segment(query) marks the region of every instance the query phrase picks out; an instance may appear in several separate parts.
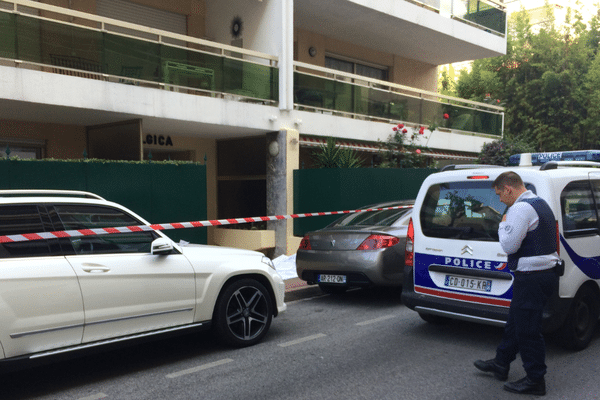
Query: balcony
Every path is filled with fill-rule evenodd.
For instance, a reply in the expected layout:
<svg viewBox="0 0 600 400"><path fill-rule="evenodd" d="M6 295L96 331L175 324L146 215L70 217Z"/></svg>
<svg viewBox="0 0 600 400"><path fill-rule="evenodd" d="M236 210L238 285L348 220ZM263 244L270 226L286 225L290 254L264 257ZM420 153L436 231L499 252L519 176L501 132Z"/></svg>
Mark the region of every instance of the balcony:
<svg viewBox="0 0 600 400"><path fill-rule="evenodd" d="M216 98L227 98L277 107L279 96L279 70L277 57L214 42L157 30L67 9L25 0L0 1L0 64L127 85L148 87ZM402 121L413 125L428 126L435 124L442 128L494 137L502 136L503 108L488 104L441 96L435 93L294 61L294 108L356 119L391 122ZM451 117L447 120L439 120L444 113Z"/></svg>
<svg viewBox="0 0 600 400"><path fill-rule="evenodd" d="M489 104L451 97L400 85L303 63L294 62L294 102L297 109L361 119L389 122L401 121L416 126L428 127L434 125L440 130L448 129L455 131L494 137L502 136L503 129L503 108ZM448 114L448 119L443 118L443 114Z"/></svg>
<svg viewBox="0 0 600 400"><path fill-rule="evenodd" d="M24 1L0 2L0 63L7 65L26 66L48 72L133 85L139 85L214 97L230 97L263 104L278 105L278 78L277 57L182 35L156 30L49 5ZM77 25L63 20L78 21Z"/></svg>
<svg viewBox="0 0 600 400"><path fill-rule="evenodd" d="M309 32L350 44L399 56L432 65L442 65L457 62L506 55L506 11L501 3L493 0L330 0L326 2L311 0L294 0L294 27L303 32Z"/></svg>
<svg viewBox="0 0 600 400"><path fill-rule="evenodd" d="M492 1L478 0L408 0L430 9L437 13L449 15L453 18L480 28L485 31L491 32L501 35L506 35L506 12L502 5Z"/></svg>

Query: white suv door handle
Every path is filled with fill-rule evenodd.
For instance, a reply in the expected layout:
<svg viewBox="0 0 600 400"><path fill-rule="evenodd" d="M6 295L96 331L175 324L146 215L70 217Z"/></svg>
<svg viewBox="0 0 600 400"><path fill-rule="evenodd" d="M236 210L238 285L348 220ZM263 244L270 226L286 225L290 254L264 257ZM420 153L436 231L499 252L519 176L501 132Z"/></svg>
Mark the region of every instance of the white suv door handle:
<svg viewBox="0 0 600 400"><path fill-rule="evenodd" d="M89 273L106 273L110 271L110 268L98 265L91 265L87 266L82 266L83 271Z"/></svg>

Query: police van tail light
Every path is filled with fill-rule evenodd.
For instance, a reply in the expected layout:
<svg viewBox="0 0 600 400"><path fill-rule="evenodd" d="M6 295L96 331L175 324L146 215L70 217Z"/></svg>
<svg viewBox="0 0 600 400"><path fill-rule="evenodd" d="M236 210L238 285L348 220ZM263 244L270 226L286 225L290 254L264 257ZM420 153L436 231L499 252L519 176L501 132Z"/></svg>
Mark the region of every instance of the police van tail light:
<svg viewBox="0 0 600 400"><path fill-rule="evenodd" d="M312 249L309 236L307 235L305 236L304 236L299 246L299 249L302 250L312 250Z"/></svg>
<svg viewBox="0 0 600 400"><path fill-rule="evenodd" d="M371 235L366 239L358 246L357 250L374 250L384 248L391 247L399 243L399 239L396 237L388 235L377 235L373 234L375 235Z"/></svg>
<svg viewBox="0 0 600 400"><path fill-rule="evenodd" d="M414 227L412 217L409 222L407 233L406 243L405 248L405 266L409 266L412 267L414 262Z"/></svg>

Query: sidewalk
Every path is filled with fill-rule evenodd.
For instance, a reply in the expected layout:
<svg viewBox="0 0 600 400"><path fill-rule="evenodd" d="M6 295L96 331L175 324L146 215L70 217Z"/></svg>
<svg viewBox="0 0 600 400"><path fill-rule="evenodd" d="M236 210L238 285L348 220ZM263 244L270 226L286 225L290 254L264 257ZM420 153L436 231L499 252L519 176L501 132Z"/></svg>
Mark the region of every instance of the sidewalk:
<svg viewBox="0 0 600 400"><path fill-rule="evenodd" d="M292 301L304 298L318 295L322 293L318 286L319 285L308 285L305 281L298 278L296 271L295 258L295 254L291 256L281 256L273 260L277 271L283 277L285 284L285 301Z"/></svg>

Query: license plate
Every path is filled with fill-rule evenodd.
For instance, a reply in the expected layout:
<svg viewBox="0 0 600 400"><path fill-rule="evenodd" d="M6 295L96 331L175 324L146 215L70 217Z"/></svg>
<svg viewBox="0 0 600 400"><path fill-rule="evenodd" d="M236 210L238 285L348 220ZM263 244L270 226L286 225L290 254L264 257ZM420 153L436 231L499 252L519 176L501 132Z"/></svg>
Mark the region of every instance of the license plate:
<svg viewBox="0 0 600 400"><path fill-rule="evenodd" d="M445 280L445 286L453 288L466 289L487 292L491 291L492 280L487 280L470 278L450 275L446 275Z"/></svg>
<svg viewBox="0 0 600 400"><path fill-rule="evenodd" d="M346 283L346 276L344 275L336 275L320 274L319 277L318 281L322 283L331 283L342 284Z"/></svg>

